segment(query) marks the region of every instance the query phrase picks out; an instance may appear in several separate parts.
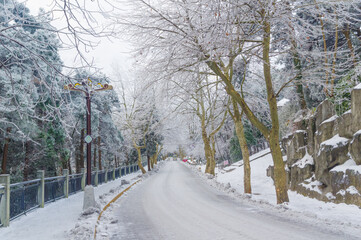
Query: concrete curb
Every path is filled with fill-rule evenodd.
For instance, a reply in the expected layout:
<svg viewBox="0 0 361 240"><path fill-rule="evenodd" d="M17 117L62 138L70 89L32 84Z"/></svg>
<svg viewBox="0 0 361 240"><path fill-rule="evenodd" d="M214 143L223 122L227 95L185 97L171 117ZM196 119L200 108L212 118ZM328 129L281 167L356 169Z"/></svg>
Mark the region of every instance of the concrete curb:
<svg viewBox="0 0 361 240"><path fill-rule="evenodd" d="M105 205L103 209L100 213L97 220L97 224L95 226L94 236L94 240L96 239L96 233L97 233L96 229L98 224L99 224L101 217L103 213L110 205L110 204L114 202L118 199L127 191L133 186L137 183L141 181L142 180L138 180L132 184L120 193L115 197L107 204Z"/></svg>

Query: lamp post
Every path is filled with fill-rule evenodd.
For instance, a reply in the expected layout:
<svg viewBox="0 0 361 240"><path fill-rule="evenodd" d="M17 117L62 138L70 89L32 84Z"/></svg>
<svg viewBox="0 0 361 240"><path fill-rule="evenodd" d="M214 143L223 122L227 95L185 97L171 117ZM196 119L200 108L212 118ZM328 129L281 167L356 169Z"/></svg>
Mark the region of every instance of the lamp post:
<svg viewBox="0 0 361 240"><path fill-rule="evenodd" d="M87 144L87 180L86 185L91 185L91 144L92 140L91 133L91 96L98 91L111 90L114 88L110 85L106 84L102 85L101 83L93 84L93 83L89 78L86 80L82 81L82 83L78 83L66 85L64 87L65 90L75 91L79 91L84 93L85 94L86 102L86 123L87 135L86 135L84 140Z"/></svg>
<svg viewBox="0 0 361 240"><path fill-rule="evenodd" d="M91 187L91 144L92 140L91 133L91 98L94 93L100 91L108 90L112 90L114 88L110 85L106 84L102 85L101 83L94 84L89 78L87 80L83 80L81 83L69 84L64 86L65 90L75 91L79 91L85 93L86 103L86 124L87 134L84 139L87 145L87 180L86 184L88 188L92 189L89 191L85 191L84 196L84 204L83 209L87 209L89 207L94 207L95 205L94 191Z"/></svg>

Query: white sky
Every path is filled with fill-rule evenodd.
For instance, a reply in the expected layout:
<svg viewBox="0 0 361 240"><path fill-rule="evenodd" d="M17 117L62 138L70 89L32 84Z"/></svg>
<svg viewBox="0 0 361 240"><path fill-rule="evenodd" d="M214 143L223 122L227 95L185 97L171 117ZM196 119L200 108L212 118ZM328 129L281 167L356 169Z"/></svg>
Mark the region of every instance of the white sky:
<svg viewBox="0 0 361 240"><path fill-rule="evenodd" d="M102 38L97 40L102 42L94 49L89 51L86 55L89 62L93 62L96 67L104 69L101 71L111 78L111 83L117 92L123 91L119 83L117 76L120 76L125 88L125 94L128 95L128 91L132 91L135 83L135 74L136 70L134 69L133 60L130 53L131 45L121 40L115 38L111 39ZM178 146L177 142L186 142L185 130L180 128L180 126L184 127L182 123L178 122L176 125L178 130L173 129L165 141L166 148L172 150L176 150ZM32 15L36 16L40 8L44 8L46 12L53 8L53 0L24 0L26 5L30 10ZM80 66L80 64L74 63L74 59L77 54L75 48L70 50L65 50L59 51L61 57L66 66ZM62 14L58 13L55 17L55 19L51 24L58 29L66 27L64 18ZM79 0L79 2L86 4L86 7L94 9L97 5L97 1L101 2L104 0L95 0L94 2L90 0ZM166 112L169 111L167 105L162 110ZM101 18L104 24L107 20L100 16L100 20ZM167 145L166 143L171 141L171 143ZM172 137L173 134L177 137ZM113 69L115 65L116 70ZM174 129L174 123L172 125Z"/></svg>
<svg viewBox="0 0 361 240"><path fill-rule="evenodd" d="M132 63L132 59L129 52L130 52L131 46L123 41L115 38L111 39L101 38L103 39L97 39L101 43L94 49L89 49L88 54L86 52L87 60L91 62L93 60L95 66L104 70L101 71L109 77L113 77L112 65L119 66L125 74L125 76L129 76L129 70ZM50 10L52 6L53 0L28 0L25 4L30 10L32 15L37 15L39 8L43 8L46 10ZM76 66L80 63L74 61L76 54L75 48L71 50L66 50L60 51L61 57L65 64L69 66ZM64 20L59 18L52 22L52 26L59 28L60 26L64 26ZM96 1L86 0L87 7L92 7L92 3L96 8Z"/></svg>

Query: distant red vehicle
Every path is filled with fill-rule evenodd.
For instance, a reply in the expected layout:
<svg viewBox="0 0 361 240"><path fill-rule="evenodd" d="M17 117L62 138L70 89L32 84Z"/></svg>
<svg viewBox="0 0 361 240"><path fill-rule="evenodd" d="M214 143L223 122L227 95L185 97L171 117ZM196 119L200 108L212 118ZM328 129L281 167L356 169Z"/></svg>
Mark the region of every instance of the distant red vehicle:
<svg viewBox="0 0 361 240"><path fill-rule="evenodd" d="M186 162L188 161L188 159L184 159L181 161Z"/></svg>

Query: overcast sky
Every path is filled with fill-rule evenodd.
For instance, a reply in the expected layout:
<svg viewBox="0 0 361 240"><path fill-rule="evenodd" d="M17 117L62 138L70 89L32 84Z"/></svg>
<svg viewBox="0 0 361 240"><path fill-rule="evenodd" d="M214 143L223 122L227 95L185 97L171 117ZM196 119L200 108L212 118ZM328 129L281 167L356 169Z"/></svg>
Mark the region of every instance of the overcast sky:
<svg viewBox="0 0 361 240"><path fill-rule="evenodd" d="M104 73L109 77L113 77L113 71L112 66L116 65L120 67L125 76L129 76L128 69L130 69L132 59L129 53L131 48L130 45L118 39L114 38L109 40L105 38L101 39L96 39L101 42L94 50L90 49L89 53L85 53L89 61L93 60L96 67L102 68ZM25 4L30 10L32 15L37 15L39 8L43 8L48 11L54 6L52 6L53 0L28 0ZM65 64L69 66L73 66L79 64L79 62L74 62L76 52L73 48L72 50L66 50L60 51L61 57ZM59 15L56 20L52 22L53 26L58 28L64 25L64 19L61 19ZM92 7L92 3L96 8L96 1L86 0L87 6Z"/></svg>

